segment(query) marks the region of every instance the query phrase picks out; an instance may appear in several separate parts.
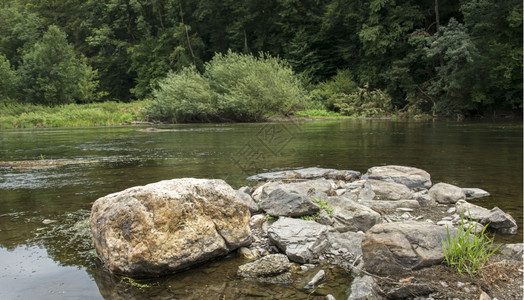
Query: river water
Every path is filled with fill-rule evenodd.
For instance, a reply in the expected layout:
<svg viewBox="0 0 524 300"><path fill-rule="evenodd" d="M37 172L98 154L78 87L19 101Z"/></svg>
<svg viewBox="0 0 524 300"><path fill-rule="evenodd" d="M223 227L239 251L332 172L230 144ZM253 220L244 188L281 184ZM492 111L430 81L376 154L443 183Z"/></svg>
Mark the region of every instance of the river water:
<svg viewBox="0 0 524 300"><path fill-rule="evenodd" d="M316 166L320 167L355 170L364 173L369 167L390 164L415 166L431 173L433 183L445 182L464 187L478 187L491 192L491 197L478 200L473 203L489 208L497 206L513 215L518 224L522 226L523 196L523 129L522 122L471 122L372 120L320 121L244 124L208 124L163 126L152 129L144 127L118 127L63 129L0 130L0 161L14 162L23 168L0 168L0 299L125 299L162 298L168 299L239 298L262 297L278 299L322 299L328 292L343 300L351 279L344 271L336 268L327 270L328 282L312 293L303 289L306 274L296 279L294 284L284 286L241 281L235 278L236 267L243 262L233 255L188 271L162 278L135 282L113 276L104 270L93 253L86 225L92 203L99 197L131 187L173 178L190 177L223 179L235 188L249 184L245 178L256 173L284 169ZM509 242L522 242L522 229L514 236L498 236L498 240Z"/></svg>

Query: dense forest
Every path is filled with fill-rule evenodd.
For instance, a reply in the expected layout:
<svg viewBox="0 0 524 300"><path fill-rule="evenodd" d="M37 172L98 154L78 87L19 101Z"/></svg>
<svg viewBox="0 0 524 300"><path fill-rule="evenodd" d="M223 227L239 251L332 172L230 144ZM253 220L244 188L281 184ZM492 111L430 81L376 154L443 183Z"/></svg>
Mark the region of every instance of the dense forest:
<svg viewBox="0 0 524 300"><path fill-rule="evenodd" d="M521 0L417 0L396 1L392 0L240 0L0 0L0 101L6 103L30 103L54 106L69 103L85 103L105 101L127 102L153 98L160 104L151 110L161 116L172 97L186 97L188 106L171 108L177 110L169 121L204 121L220 119L257 120L266 112L239 108L251 104L255 110L275 97L278 110L286 115L298 107L327 109L349 115L388 112L475 116L505 112L522 113L523 63L523 4ZM180 112L189 109L200 110L218 100L234 104L218 109L222 117L217 119L217 110L187 115ZM229 81L236 77L256 81L233 85ZM191 97L200 97L208 102L196 107ZM254 89L244 93L241 88L249 89L258 84L272 90ZM269 79L260 82L252 78L253 72ZM276 82L284 82L281 87L272 88ZM177 84L183 87L165 93Z"/></svg>

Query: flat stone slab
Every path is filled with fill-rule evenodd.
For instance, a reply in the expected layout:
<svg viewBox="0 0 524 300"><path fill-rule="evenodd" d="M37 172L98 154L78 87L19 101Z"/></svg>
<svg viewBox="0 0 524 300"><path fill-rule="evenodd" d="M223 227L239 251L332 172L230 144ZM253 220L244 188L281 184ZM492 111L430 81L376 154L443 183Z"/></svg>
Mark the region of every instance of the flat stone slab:
<svg viewBox="0 0 524 300"><path fill-rule="evenodd" d="M311 168L298 169L292 170L280 171L274 172L262 173L248 177L247 180L252 181L260 182L261 181L280 180L299 179L307 179L307 180L323 178L328 179L334 179L339 180L352 181L356 180L360 177L361 173L357 171L347 170L326 169L326 168L311 167Z"/></svg>

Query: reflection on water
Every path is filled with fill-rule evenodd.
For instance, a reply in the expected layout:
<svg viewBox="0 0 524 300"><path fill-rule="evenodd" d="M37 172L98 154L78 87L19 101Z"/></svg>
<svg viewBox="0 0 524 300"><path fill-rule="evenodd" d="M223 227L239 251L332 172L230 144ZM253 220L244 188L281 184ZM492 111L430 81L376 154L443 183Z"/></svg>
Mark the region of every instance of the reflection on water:
<svg viewBox="0 0 524 300"><path fill-rule="evenodd" d="M369 167L388 164L407 165L424 169L432 175L433 182L447 182L463 187L478 187L489 191L493 196L471 202L489 208L497 206L513 215L518 224L522 224L522 123L415 122L383 120L346 120L296 123L179 125L163 126L153 130L145 127L123 127L0 131L0 161L18 162L43 160L62 164L49 168L0 168L0 299L23 298L60 298L65 295L72 298L112 299L167 298L252 297L302 299L308 296L299 277L292 286L267 285L237 280L234 275L240 259L231 257L168 277L152 280L150 288L139 288L109 274L99 265L93 254L86 223L92 203L99 197L130 187L172 178L191 177L224 179L236 188L247 184L246 176L263 171L315 166L359 171L364 173ZM316 292L317 298L330 292L342 300L351 279L341 270L334 269L327 273L332 279ZM497 239L513 242L522 241L522 228L517 235Z"/></svg>

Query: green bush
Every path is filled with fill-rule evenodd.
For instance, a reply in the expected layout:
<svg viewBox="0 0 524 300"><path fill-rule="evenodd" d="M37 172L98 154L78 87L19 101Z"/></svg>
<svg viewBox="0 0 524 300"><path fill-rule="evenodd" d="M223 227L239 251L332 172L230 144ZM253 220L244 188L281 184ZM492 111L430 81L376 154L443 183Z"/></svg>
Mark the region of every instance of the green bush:
<svg viewBox="0 0 524 300"><path fill-rule="evenodd" d="M353 93L357 90L357 85L354 80L353 76L349 70L338 70L336 75L329 80L325 82L319 83L316 87L310 94L310 100L314 103L322 103L325 108L329 110L337 110L335 103L337 99L341 96Z"/></svg>
<svg viewBox="0 0 524 300"><path fill-rule="evenodd" d="M350 116L373 117L386 115L393 112L393 107L391 101L391 97L386 93L380 90L368 91L367 89L357 88L357 91L350 94L343 94L337 98L334 104L335 108L337 108L341 114Z"/></svg>
<svg viewBox="0 0 524 300"><path fill-rule="evenodd" d="M202 76L195 69L185 69L177 73L171 73L159 83L159 88L153 92L154 100L149 109L149 113L152 118L169 122L203 122L228 120L237 121L259 121L270 115L287 115L298 106L305 93L301 83L289 66L279 59L264 55L256 57L250 55L238 54L230 51L226 54L216 54L214 58L205 65L205 71Z"/></svg>
<svg viewBox="0 0 524 300"><path fill-rule="evenodd" d="M472 276L474 276L486 262L487 260L498 248L493 248L493 238L490 238L484 234L488 225L485 225L482 231L478 234L474 234L475 227L469 223L465 228L464 217L462 216L455 235L451 235L448 228L446 239L442 241L445 258L445 261L448 265L456 270L458 274L465 272Z"/></svg>

